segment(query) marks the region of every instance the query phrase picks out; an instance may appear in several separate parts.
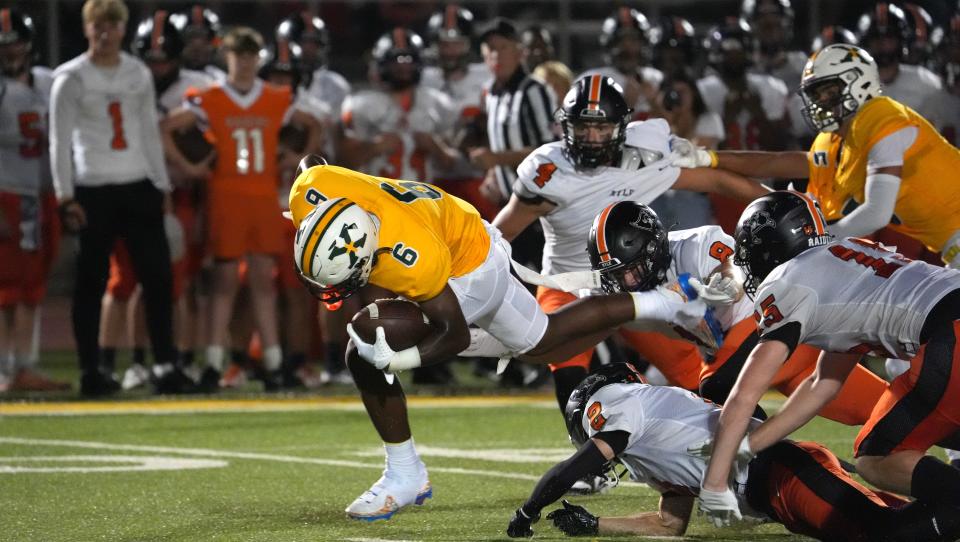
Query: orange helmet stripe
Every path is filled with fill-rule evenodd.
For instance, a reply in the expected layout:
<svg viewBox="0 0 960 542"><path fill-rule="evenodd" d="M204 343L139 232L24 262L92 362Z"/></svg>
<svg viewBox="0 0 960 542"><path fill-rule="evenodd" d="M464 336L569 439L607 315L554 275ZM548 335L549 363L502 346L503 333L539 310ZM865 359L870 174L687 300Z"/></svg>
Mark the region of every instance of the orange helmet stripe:
<svg viewBox="0 0 960 542"><path fill-rule="evenodd" d="M203 11L203 7L199 5L194 5L192 9L192 25L200 26L204 25Z"/></svg>
<svg viewBox="0 0 960 542"><path fill-rule="evenodd" d="M599 107L599 103L601 91L601 83L602 77L599 75L592 75L591 77L588 101L588 109L593 110L597 110Z"/></svg>
<svg viewBox="0 0 960 542"><path fill-rule="evenodd" d="M791 191L802 199L805 203L809 212L813 218L817 235L826 235L826 229L821 213L817 210L815 202L807 194L797 191Z"/></svg>
<svg viewBox="0 0 960 542"><path fill-rule="evenodd" d="M150 49L154 52L159 52L161 49L161 40L163 37L163 30L167 17L167 12L164 10L159 10L154 14L153 25L153 30L151 34L151 44Z"/></svg>
<svg viewBox="0 0 960 542"><path fill-rule="evenodd" d="M5 8L0 11L0 31L7 33L11 32L13 30L12 28L11 13L9 8Z"/></svg>
<svg viewBox="0 0 960 542"><path fill-rule="evenodd" d="M599 253L601 262L606 262L610 260L607 244L605 237L605 232L606 222L610 213L616 204L611 204L602 211L597 221L597 234L596 234L598 253Z"/></svg>
<svg viewBox="0 0 960 542"><path fill-rule="evenodd" d="M278 61L285 64L290 62L290 49L288 40L284 39L279 40L277 45L278 57Z"/></svg>
<svg viewBox="0 0 960 542"><path fill-rule="evenodd" d="M456 24L458 8L457 4L451 4L446 7L445 14L444 29L450 30L456 28Z"/></svg>
<svg viewBox="0 0 960 542"><path fill-rule="evenodd" d="M407 37L404 29L399 27L398 27L393 30L393 35L394 43L397 48L403 49L407 48Z"/></svg>
<svg viewBox="0 0 960 542"><path fill-rule="evenodd" d="M631 9L627 7L620 7L620 16L621 24L625 26L632 24Z"/></svg>

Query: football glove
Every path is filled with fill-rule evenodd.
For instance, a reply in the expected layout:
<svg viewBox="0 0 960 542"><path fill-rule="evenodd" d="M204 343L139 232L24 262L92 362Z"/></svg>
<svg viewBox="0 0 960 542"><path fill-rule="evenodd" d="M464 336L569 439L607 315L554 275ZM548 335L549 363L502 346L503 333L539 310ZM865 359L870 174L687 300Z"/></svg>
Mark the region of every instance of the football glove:
<svg viewBox="0 0 960 542"><path fill-rule="evenodd" d="M671 154L670 154L672 165L676 167L685 168L716 167L716 154L702 147L697 146L690 141L686 139L674 136L670 141Z"/></svg>
<svg viewBox="0 0 960 542"><path fill-rule="evenodd" d="M599 518L593 515L588 511L584 507L572 504L564 499L562 502L563 508L554 510L547 515L547 520L552 520L555 526L569 536L594 535L598 534Z"/></svg>
<svg viewBox="0 0 960 542"><path fill-rule="evenodd" d="M730 277L725 277L719 273L714 273L709 279L708 283L704 284L696 278L689 278L689 284L696 290L699 299L703 299L705 303L713 307L731 305L739 300L742 295L742 289L736 280Z"/></svg>
<svg viewBox="0 0 960 542"><path fill-rule="evenodd" d="M718 492L701 488L699 492L700 503L699 508L700 515L705 515L708 521L716 527L725 527L742 520L742 516L736 496L730 488L726 488L722 491Z"/></svg>
<svg viewBox="0 0 960 542"><path fill-rule="evenodd" d="M508 536L512 538L525 537L532 537L534 533L530 526L540 520L540 514L538 513L532 517L528 516L521 507L516 510L514 516L510 521L507 530Z"/></svg>
<svg viewBox="0 0 960 542"><path fill-rule="evenodd" d="M376 327L376 338L374 343L368 343L362 340L353 328L352 324L347 324L347 333L356 346L358 355L363 359L378 369L390 372L394 372L419 367L421 363L418 347L414 346L397 352L391 348L386 339L385 332L382 326Z"/></svg>

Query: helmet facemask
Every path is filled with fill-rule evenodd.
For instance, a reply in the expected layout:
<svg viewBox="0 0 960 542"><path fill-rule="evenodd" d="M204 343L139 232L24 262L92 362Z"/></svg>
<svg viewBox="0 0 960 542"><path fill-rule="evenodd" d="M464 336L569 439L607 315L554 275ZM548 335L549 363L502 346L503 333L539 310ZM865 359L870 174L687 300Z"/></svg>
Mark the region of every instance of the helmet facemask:
<svg viewBox="0 0 960 542"><path fill-rule="evenodd" d="M16 78L22 75L30 68L32 53L32 43L23 41L17 41L7 44L0 43L0 72L3 76L11 78Z"/></svg>
<svg viewBox="0 0 960 542"><path fill-rule="evenodd" d="M566 118L562 123L565 137L566 149L572 161L577 168L589 169L612 165L619 156L625 139L625 127L623 122L618 123L609 121L602 117L590 119L584 113L577 119Z"/></svg>
<svg viewBox="0 0 960 542"><path fill-rule="evenodd" d="M803 113L805 119L814 130L820 132L834 132L839 130L842 121L856 113L859 104L850 92L851 87L859 79L862 72L859 68L853 68L837 75L806 82L801 85L800 94L804 104Z"/></svg>

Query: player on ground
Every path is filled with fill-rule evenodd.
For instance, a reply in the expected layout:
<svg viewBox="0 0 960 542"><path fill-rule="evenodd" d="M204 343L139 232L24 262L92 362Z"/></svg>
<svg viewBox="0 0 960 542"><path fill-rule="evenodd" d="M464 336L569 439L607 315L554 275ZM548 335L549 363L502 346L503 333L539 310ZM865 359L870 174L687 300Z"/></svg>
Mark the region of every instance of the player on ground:
<svg viewBox="0 0 960 542"><path fill-rule="evenodd" d="M628 198L648 203L670 188L723 192L747 201L767 192L762 186L735 175L713 176L709 170L680 170L669 163L671 136L666 122L660 119L627 124L631 112L618 85L609 77L590 75L579 79L564 99L558 116L565 134L563 140L543 145L532 153L520 164L510 200L493 222L507 241L512 240L538 218L542 223L546 240L542 268L545 275L590 270L590 261L584 249L595 215L610 203ZM697 390L701 366L693 344L678 340L669 340L654 333L622 332L629 343L656 366L674 385ZM558 401L562 409L570 392L587 373L592 355L592 349L551 367L554 373ZM537 293L538 302L545 312L552 312L577 299L574 294L541 286Z"/></svg>
<svg viewBox="0 0 960 542"><path fill-rule="evenodd" d="M375 177L334 166L316 165L320 161L308 156L290 195L291 214L298 231L295 248L296 263L313 293L327 303L336 303L360 290L363 301L399 296L417 302L435 330L416 346L395 353L380 331L375 344L364 343L348 326L355 348L348 356L348 363L374 426L385 443L388 464L383 477L346 509L349 517L370 520L390 518L398 509L429 497L431 491L426 470L416 453L407 419L405 400L399 381L385 380L382 370L390 373L449 360L471 344L468 324L477 324L524 359L540 362L566 358L596 343L611 327L636 319L661 319L660 315L682 303L686 308L673 323L686 327L699 328L706 308L701 302L688 303L668 289L591 298L574 303L548 316L538 306L536 300L510 272L509 248L497 229L484 222L472 206L428 184Z"/></svg>
<svg viewBox="0 0 960 542"><path fill-rule="evenodd" d="M273 280L275 256L283 252L283 235L276 195L277 177L277 140L280 129L287 121L292 99L289 89L271 85L256 77L264 41L258 33L246 27L238 27L227 34L224 40L229 75L224 83L189 92L184 108L170 115L164 123L164 134L170 158L199 177L211 176L209 169L189 163L171 140L173 132L199 125L209 130L216 142L217 160L207 190L208 246L214 262L213 292L211 296L209 342L206 352L206 366L199 385L206 390L216 390L224 367L228 328L238 285L239 260L246 257L255 319L263 348L264 366L271 377L264 380L268 389L279 385L282 354L278 340L275 286Z"/></svg>
<svg viewBox="0 0 960 542"><path fill-rule="evenodd" d="M600 368L577 387L565 409L569 435L580 450L545 473L526 502L516 511L506 532L510 537L532 536L531 524L538 520L542 509L559 498L582 473L610 470L616 461L625 467L633 480L646 483L661 493L659 511L644 512L626 517L596 517L582 507L565 502L546 517L567 535L682 536L686 530L707 462L695 448L714 431L721 408L678 388L648 385L630 364L613 364ZM910 503L892 495L875 492L855 481L841 467L836 456L825 447L813 442L781 441L753 457L738 461L732 477L738 492L732 502L745 515L759 521L778 521L791 531L824 540L890 541L951 540L960 533L960 521L949 506ZM749 423L755 427L760 421L753 418Z"/></svg>
<svg viewBox="0 0 960 542"><path fill-rule="evenodd" d="M0 264L0 390L45 391L68 389L69 384L52 380L36 371L32 345L39 306L45 296L48 272L57 250L59 229L55 207L44 205L43 182L50 174L44 163L48 157L44 149L47 129L46 122L52 77L49 69L32 66L34 28L30 16L4 7L0 12L0 137ZM12 360L12 366L7 366L7 359Z"/></svg>
<svg viewBox="0 0 960 542"><path fill-rule="evenodd" d="M718 404L725 402L746 360L747 355L758 340L758 329L753 317L753 301L742 295L742 276L732 263L734 240L717 226L667 232L652 209L638 202L623 201L607 206L596 218L590 232L588 251L593 269L600 271L604 292L643 291L676 281L684 273L699 281L695 286L714 307L714 314L724 336L720 349L692 348L680 350L691 359L678 360L672 348L644 349L644 357L659 367L667 363L703 368L699 376L699 395ZM848 425L863 425L888 384L862 366L856 366L840 395L819 413L823 416ZM788 395L813 372L820 351L802 344L796 349L771 382L771 386ZM664 342L663 336L675 337L677 333L666 326L658 326L659 344ZM766 417L759 406L754 416ZM681 331L681 336L690 341L690 336Z"/></svg>
<svg viewBox="0 0 960 542"><path fill-rule="evenodd" d="M760 336L718 421L713 453L700 493L701 508L716 523L727 523L741 516L727 478L736 456L764 450L806 423L839 392L847 376L863 355L871 354L911 361L911 370L894 380L857 436L854 447L858 474L879 488L914 497L925 505L960 509L960 471L925 453L930 447L955 438L960 425L960 349L957 345L960 313L960 272L910 260L857 237L837 240L827 232L824 218L813 200L799 192L777 192L756 200L745 210L736 232L735 262L745 270L745 290L754 296ZM754 408L776 372L800 343L823 349L816 372L798 387L781 411L745 437Z"/></svg>

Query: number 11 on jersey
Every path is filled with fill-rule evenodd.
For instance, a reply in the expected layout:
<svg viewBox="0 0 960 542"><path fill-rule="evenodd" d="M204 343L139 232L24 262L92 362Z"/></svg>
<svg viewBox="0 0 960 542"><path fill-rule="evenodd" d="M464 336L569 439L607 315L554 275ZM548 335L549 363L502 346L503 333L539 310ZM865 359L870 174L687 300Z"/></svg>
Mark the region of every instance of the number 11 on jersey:
<svg viewBox="0 0 960 542"><path fill-rule="evenodd" d="M236 164L238 174L248 174L251 170L251 164L254 173L262 173L264 170L264 162L263 135L260 128L247 129L237 128L230 134L236 143Z"/></svg>

